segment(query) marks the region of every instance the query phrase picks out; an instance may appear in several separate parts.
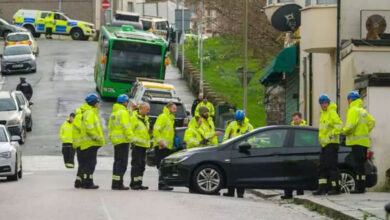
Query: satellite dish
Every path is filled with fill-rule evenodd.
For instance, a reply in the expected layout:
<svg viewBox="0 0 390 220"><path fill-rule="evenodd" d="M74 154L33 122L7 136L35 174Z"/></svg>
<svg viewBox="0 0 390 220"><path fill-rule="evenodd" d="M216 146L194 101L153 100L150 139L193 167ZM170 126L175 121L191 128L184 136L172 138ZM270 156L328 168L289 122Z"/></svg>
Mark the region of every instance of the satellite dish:
<svg viewBox="0 0 390 220"><path fill-rule="evenodd" d="M296 4L289 4L284 6L283 6L276 10L274 14L272 15L271 22L272 26L276 29L283 32L295 31L300 27L301 21L301 11L300 13L301 6L300 6Z"/></svg>
<svg viewBox="0 0 390 220"><path fill-rule="evenodd" d="M385 19L383 16L376 14L369 16L366 22L367 35L366 38L368 40L377 40L381 39L380 36L381 35L385 32L387 24Z"/></svg>

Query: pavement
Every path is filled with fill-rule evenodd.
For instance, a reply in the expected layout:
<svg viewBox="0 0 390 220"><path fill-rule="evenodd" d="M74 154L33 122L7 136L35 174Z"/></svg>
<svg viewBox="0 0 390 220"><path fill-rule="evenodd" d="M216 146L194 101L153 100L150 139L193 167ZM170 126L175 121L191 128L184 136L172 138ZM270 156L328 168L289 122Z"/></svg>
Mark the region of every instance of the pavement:
<svg viewBox="0 0 390 220"><path fill-rule="evenodd" d="M293 203L300 204L313 211L316 211L320 214L328 216L334 219L353 220L386 220L384 206L390 202L390 192L368 192L364 194L345 194L334 196L313 196L311 191L305 191L305 195L301 196L294 196ZM284 194L282 190L249 190L249 192L259 197L277 202L284 202L279 197Z"/></svg>

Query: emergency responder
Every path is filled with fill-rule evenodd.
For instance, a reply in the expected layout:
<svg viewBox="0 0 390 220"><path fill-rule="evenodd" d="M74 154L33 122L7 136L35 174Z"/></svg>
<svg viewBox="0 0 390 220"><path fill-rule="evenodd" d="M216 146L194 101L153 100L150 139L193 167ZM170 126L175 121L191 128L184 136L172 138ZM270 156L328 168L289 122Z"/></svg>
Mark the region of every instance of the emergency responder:
<svg viewBox="0 0 390 220"><path fill-rule="evenodd" d="M73 123L75 115L74 113L71 113L69 117L62 125L59 134L59 136L62 142L62 152L64 160L65 166L67 168L74 168L74 160L75 150L73 147L73 141L72 137Z"/></svg>
<svg viewBox="0 0 390 220"><path fill-rule="evenodd" d="M214 107L212 103L208 101L207 97L204 95L203 94L203 99L197 106L195 110L195 116L197 116L201 115L199 111L200 108L202 107L206 107L209 111L209 116L213 118L214 121L215 113Z"/></svg>
<svg viewBox="0 0 390 220"><path fill-rule="evenodd" d="M82 187L88 189L96 189L100 187L94 184L93 179L93 173L94 173L97 161L97 152L99 148L105 146L105 140L102 125L99 116L98 112L98 108L100 100L96 94L89 94L85 100L88 105L85 111L82 116L82 125L85 129L84 139L81 143L81 153L84 161L82 167Z"/></svg>
<svg viewBox="0 0 390 220"><path fill-rule="evenodd" d="M149 130L150 128L148 114L150 110L150 105L147 103L141 103L138 110L133 112L130 121L131 131L133 135L131 142L132 146L131 175L131 181L130 185L131 189L136 190L147 190L148 187L142 185L143 180L143 176L145 169L145 165L146 149L150 147L150 135Z"/></svg>
<svg viewBox="0 0 390 220"><path fill-rule="evenodd" d="M45 26L45 35L46 39L52 39L52 34L54 23L53 13L48 13L45 18L44 20Z"/></svg>
<svg viewBox="0 0 390 220"><path fill-rule="evenodd" d="M292 114L292 117L293 119L290 124L292 125L290 126L305 126L307 125L306 121L302 119L302 115L300 112L296 112ZM281 196L281 199L292 199L293 197L293 190L291 189L285 189L284 191L284 195ZM300 189L297 190L297 195L304 195L304 190Z"/></svg>
<svg viewBox="0 0 390 220"><path fill-rule="evenodd" d="M27 100L31 101L29 100L31 99L33 94L33 90L31 86L27 81L26 83L26 78L22 77L20 77L20 82L17 86L16 89L17 91L21 91L27 99Z"/></svg>
<svg viewBox="0 0 390 220"><path fill-rule="evenodd" d="M117 97L117 103L114 104L112 114L110 115L108 127L109 131L109 138L114 146L114 160L113 169L112 184L111 188L114 190L127 190L130 188L123 185L123 177L126 171L128 163L129 147L130 142L132 135L130 124L130 113L127 107L129 100L129 96L122 94Z"/></svg>
<svg viewBox="0 0 390 220"><path fill-rule="evenodd" d="M206 107L203 106L198 109L199 110L199 114L202 119L202 123L200 127L200 131L203 139L205 139L205 143L204 144L208 146L211 145L217 146L218 144L218 140L217 136L221 135L222 133L219 131L215 131L215 128L214 123L212 117L210 117L209 113L209 109Z"/></svg>
<svg viewBox="0 0 390 220"><path fill-rule="evenodd" d="M195 116L195 111L198 105L203 99L203 93L199 93L197 99L194 100L191 108L191 115L194 116Z"/></svg>
<svg viewBox="0 0 390 220"><path fill-rule="evenodd" d="M175 114L177 110L177 106L173 103L168 103L167 106L164 106L163 111L158 117L154 125L153 130L153 138L155 145L156 159L156 163L158 170L160 167L161 160L173 153L173 145L175 133L174 122L175 124ZM173 190L173 188L168 186L163 180L161 176L159 176L158 189L161 190L167 190L165 191Z"/></svg>
<svg viewBox="0 0 390 220"><path fill-rule="evenodd" d="M184 142L186 143L186 147L187 149L204 146L205 142L204 139L203 139L200 131L203 119L199 116L194 116L196 117L192 118L184 134Z"/></svg>
<svg viewBox="0 0 390 220"><path fill-rule="evenodd" d="M83 159L80 147L83 140L84 140L85 134L85 129L83 125L82 127L82 116L85 111L89 108L87 103L85 103L80 106L81 107L74 112L76 112L75 117L73 123L72 131L73 147L76 151L77 158L78 164L78 168L74 185L75 188L80 188L82 185L82 172L83 164L85 163L85 159Z"/></svg>
<svg viewBox="0 0 390 220"><path fill-rule="evenodd" d="M321 106L321 114L319 124L319 139L322 149L320 156L319 171L319 187L317 191L312 194L315 195L324 195L328 192L328 195L334 195L340 193L340 175L337 167L338 159L338 152L340 141L340 136L342 129L343 124L337 113L337 105L331 102L330 98L325 94L319 95L319 103Z"/></svg>
<svg viewBox="0 0 390 220"><path fill-rule="evenodd" d="M369 135L375 125L375 120L363 107L363 102L360 98L359 92L355 91L351 91L348 95L347 99L349 104L345 125L343 129L343 134L346 135L346 146L352 147L352 153L354 161L356 174L356 186L355 190L350 193L365 193L365 185L366 178L365 173L365 169L364 165L366 161L367 150L370 146L370 139Z"/></svg>
<svg viewBox="0 0 390 220"><path fill-rule="evenodd" d="M305 126L307 125L306 121L302 119L302 114L299 112L294 112L292 116L293 120L291 121L291 125L294 126Z"/></svg>
<svg viewBox="0 0 390 220"><path fill-rule="evenodd" d="M235 113L235 120L229 123L225 131L224 141L225 141L231 138L244 134L253 130L253 126L249 123L249 120L245 115L244 111L238 109ZM223 194L224 196L233 197L234 197L235 189L236 189L238 198L243 198L245 190L245 189L240 187L236 188L232 187L228 187L228 192Z"/></svg>

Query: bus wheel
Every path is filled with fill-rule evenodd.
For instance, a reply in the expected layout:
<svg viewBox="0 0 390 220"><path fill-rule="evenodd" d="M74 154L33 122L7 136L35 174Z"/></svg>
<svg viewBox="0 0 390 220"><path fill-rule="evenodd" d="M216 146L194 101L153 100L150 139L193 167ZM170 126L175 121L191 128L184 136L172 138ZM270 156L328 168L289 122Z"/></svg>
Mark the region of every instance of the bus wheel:
<svg viewBox="0 0 390 220"><path fill-rule="evenodd" d="M84 39L84 35L82 31L81 30L77 28L78 29L73 29L71 32L71 36L73 40L80 40Z"/></svg>

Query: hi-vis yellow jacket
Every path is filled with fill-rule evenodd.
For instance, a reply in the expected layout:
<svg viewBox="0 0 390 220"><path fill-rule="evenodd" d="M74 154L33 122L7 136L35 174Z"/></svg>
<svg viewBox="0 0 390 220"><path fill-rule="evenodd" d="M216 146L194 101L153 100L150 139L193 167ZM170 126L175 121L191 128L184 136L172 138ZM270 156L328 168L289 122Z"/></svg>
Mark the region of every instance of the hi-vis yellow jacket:
<svg viewBox="0 0 390 220"><path fill-rule="evenodd" d="M75 117L73 123L72 135L73 143L73 148L77 149L78 148L80 147L83 140L84 140L85 134L85 129L83 125L82 127L82 117L83 113L87 110L89 104L85 103L81 105L79 109L77 109L75 113Z"/></svg>
<svg viewBox="0 0 390 220"><path fill-rule="evenodd" d="M153 130L154 145L157 146L160 141L163 141L166 148L172 150L173 148L173 144L175 131L174 126L174 121L175 115L170 113L168 108L165 106L163 109L163 113L160 114L157 119L154 125Z"/></svg>
<svg viewBox="0 0 390 220"><path fill-rule="evenodd" d="M109 131L108 137L114 146L119 144L126 143L130 143L130 141L132 137L132 132L130 126L130 113L128 109L123 105L116 102L113 106L113 110L111 115L110 115L108 127Z"/></svg>
<svg viewBox="0 0 390 220"><path fill-rule="evenodd" d="M346 123L344 129L343 127L343 132L346 136L346 146L358 145L368 147L370 147L370 139L369 135L375 125L375 120L363 107L363 103L361 99L358 99L352 102L351 102L348 109Z"/></svg>
<svg viewBox="0 0 390 220"><path fill-rule="evenodd" d="M320 122L319 127L319 140L322 146L323 147L324 147L329 144L334 143L339 144L340 140L339 136L342 130L343 124L337 113L337 105L334 103L330 103L326 111L321 110Z"/></svg>
<svg viewBox="0 0 390 220"><path fill-rule="evenodd" d="M98 109L88 105L86 108L86 110L82 115L82 126L84 126L85 130L85 135L82 142L81 143L81 150L85 150L93 146L98 147L104 146L106 144L102 126L98 113Z"/></svg>
<svg viewBox="0 0 390 220"><path fill-rule="evenodd" d="M205 146L201 144L202 140L203 140L200 129L201 129L197 122L195 117L193 118L192 118L184 134L184 141L186 144L186 148L188 149L196 147L200 147Z"/></svg>
<svg viewBox="0 0 390 220"><path fill-rule="evenodd" d="M230 122L225 131L225 135L223 141L225 141L231 138L244 134L253 130L253 126L249 123L249 119L245 117L244 121L243 122L240 127L237 121L233 120L235 121Z"/></svg>
<svg viewBox="0 0 390 220"><path fill-rule="evenodd" d="M307 126L307 122L306 121L302 119L300 124L299 125L295 125L294 121L291 121L291 126Z"/></svg>
<svg viewBox="0 0 390 220"><path fill-rule="evenodd" d="M133 135L131 141L132 144L139 147L150 148L150 143L149 124L149 120L148 116L144 116L144 117L137 112L139 111L134 111L131 116L130 121L131 131Z"/></svg>
<svg viewBox="0 0 390 220"><path fill-rule="evenodd" d="M202 107L206 107L209 111L209 115L213 117L214 117L215 113L215 110L213 104L211 102L207 101L206 104L202 101L197 105L197 106L195 110L195 116L200 116L199 112L199 108Z"/></svg>
<svg viewBox="0 0 390 220"><path fill-rule="evenodd" d="M218 138L215 134L215 126L213 120L211 116L210 116L206 119L202 117L202 123L199 130L203 138L204 139L208 140L206 145L213 145L217 146L218 144Z"/></svg>
<svg viewBox="0 0 390 220"><path fill-rule="evenodd" d="M62 143L66 144L64 143L72 144L73 141L72 136L72 129L73 127L72 122L71 124L68 118L62 125L59 134L60 139L61 137Z"/></svg>

